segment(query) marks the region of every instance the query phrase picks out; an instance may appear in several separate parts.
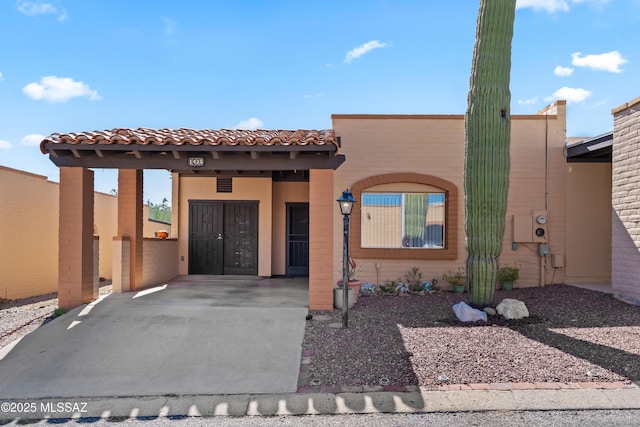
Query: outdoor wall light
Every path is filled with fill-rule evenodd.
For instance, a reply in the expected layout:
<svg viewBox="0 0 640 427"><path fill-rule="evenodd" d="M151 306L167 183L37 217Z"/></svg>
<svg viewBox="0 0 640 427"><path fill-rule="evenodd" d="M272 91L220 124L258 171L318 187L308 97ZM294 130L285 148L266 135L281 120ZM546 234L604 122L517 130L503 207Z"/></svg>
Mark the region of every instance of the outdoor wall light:
<svg viewBox="0 0 640 427"><path fill-rule="evenodd" d="M341 197L336 201L339 203L341 214L347 216L351 215L354 203L356 202L350 190L347 189L343 191Z"/></svg>

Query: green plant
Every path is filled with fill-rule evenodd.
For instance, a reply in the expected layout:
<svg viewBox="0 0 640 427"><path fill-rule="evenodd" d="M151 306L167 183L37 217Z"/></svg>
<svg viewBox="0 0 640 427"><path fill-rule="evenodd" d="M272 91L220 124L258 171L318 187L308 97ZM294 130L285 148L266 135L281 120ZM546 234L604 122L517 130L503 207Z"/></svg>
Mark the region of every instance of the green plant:
<svg viewBox="0 0 640 427"><path fill-rule="evenodd" d="M510 282L516 282L519 278L519 268L516 266L511 266L506 264L498 270L498 275L497 275L499 283Z"/></svg>
<svg viewBox="0 0 640 427"><path fill-rule="evenodd" d="M456 272L452 273L450 269L448 273L443 274L442 279L446 282L453 286L460 286L466 284L466 276L463 272L462 268L458 268Z"/></svg>
<svg viewBox="0 0 640 427"><path fill-rule="evenodd" d="M66 310L62 308L58 308L54 310L54 316L57 317L58 317L66 313Z"/></svg>
<svg viewBox="0 0 640 427"><path fill-rule="evenodd" d="M410 291L415 292L420 292L422 289L422 279L423 275L421 271L416 267L411 268L405 275L405 284L408 285Z"/></svg>
<svg viewBox="0 0 640 427"><path fill-rule="evenodd" d="M356 277L357 272L359 271L359 267L355 259L351 258L349 259L348 268L348 279L349 281L353 281L357 280Z"/></svg>
<svg viewBox="0 0 640 427"><path fill-rule="evenodd" d="M505 227L505 217L509 187L511 122L510 117L511 94L509 90L511 62L511 51L516 4L515 0L494 1L490 0L480 0L468 98L468 106L465 116L465 167L464 171L465 231L467 238L467 253L466 272L468 279L470 305L476 307L490 306L494 299L498 266L498 258L501 253Z"/></svg>
<svg viewBox="0 0 640 427"><path fill-rule="evenodd" d="M388 279L386 280L385 280L383 284L379 286L380 291L382 295L387 294L394 293L397 285L396 286L396 281Z"/></svg>

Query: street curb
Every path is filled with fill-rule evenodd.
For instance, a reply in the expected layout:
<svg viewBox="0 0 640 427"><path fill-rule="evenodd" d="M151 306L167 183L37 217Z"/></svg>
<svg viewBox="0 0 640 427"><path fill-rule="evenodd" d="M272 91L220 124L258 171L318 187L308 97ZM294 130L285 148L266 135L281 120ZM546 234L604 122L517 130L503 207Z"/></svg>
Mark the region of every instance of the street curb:
<svg viewBox="0 0 640 427"><path fill-rule="evenodd" d="M640 387L630 386L625 388L607 389L562 389L542 390L538 389L429 391L397 392L383 391L347 393L305 393L214 395L94 397L90 398L50 398L23 400L14 399L3 401L0 419L92 418L108 419L112 420L145 417L157 417L188 416L192 417L235 416L313 415L328 414L417 413L443 412L574 410L640 409ZM8 412L6 404L22 411Z"/></svg>

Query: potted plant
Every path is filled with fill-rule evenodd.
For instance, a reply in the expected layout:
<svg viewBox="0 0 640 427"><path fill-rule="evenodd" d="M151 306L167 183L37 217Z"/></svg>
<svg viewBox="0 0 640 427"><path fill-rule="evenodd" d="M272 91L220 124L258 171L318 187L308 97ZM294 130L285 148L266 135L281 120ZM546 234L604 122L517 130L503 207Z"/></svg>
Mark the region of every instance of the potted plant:
<svg viewBox="0 0 640 427"><path fill-rule="evenodd" d="M498 276L497 274L498 281L502 286L502 290L512 290L514 282L519 279L519 267L515 266L511 266L506 264L498 270Z"/></svg>
<svg viewBox="0 0 640 427"><path fill-rule="evenodd" d="M466 285L466 276L460 267L457 271L452 273L450 269L448 273L443 274L442 279L448 283L452 286L453 292L458 293L463 293Z"/></svg>
<svg viewBox="0 0 640 427"><path fill-rule="evenodd" d="M352 258L350 258L348 264L347 276L349 282L348 284L349 288L353 289L353 293L354 303L357 302L357 298L359 293L360 293L361 283L356 277L358 270L359 272L359 267L356 261ZM343 280L339 280L337 283L338 288L342 289Z"/></svg>

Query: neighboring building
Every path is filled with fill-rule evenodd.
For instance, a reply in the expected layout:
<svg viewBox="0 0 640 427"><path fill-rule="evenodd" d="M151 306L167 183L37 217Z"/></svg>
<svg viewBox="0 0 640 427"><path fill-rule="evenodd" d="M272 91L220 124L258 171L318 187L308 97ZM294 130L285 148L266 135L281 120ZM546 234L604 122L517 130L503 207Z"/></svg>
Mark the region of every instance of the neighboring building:
<svg viewBox="0 0 640 427"><path fill-rule="evenodd" d="M614 133L610 132L606 134L591 138L568 141L566 149L567 165L567 189L566 210L567 220L566 225L567 241L565 277L566 283L583 284L598 284L611 286L611 265L612 261L611 240L611 232L612 216L611 212L612 190L612 176L611 147Z"/></svg>
<svg viewBox="0 0 640 427"><path fill-rule="evenodd" d="M640 148L640 97L613 109L614 125L612 161L612 178L613 184L612 205L613 209L612 218L612 285L614 296L625 301L635 304L640 305Z"/></svg>
<svg viewBox="0 0 640 427"><path fill-rule="evenodd" d="M9 299L17 299L41 295L58 291L59 184L47 180L47 177L0 166L0 242L0 298ZM92 234L99 237L99 269L97 278L112 279L112 237L116 235L117 225L117 196L95 192L94 197L95 204ZM170 230L170 225L147 219L144 223L144 236L152 237L160 229ZM144 218L148 218L148 208L145 207Z"/></svg>
<svg viewBox="0 0 640 427"><path fill-rule="evenodd" d="M152 284L143 278L142 266L156 260L156 280L165 280L175 274L301 275L309 275L309 305L311 309L332 309L332 289L341 277L342 247L342 219L335 199L348 187L357 200L351 220L350 252L360 265L359 280L377 282L402 277L410 268L418 266L428 280L465 265L463 168L464 160L464 115L332 115L333 129L317 131L118 129L77 134L51 135L40 146L61 169L61 195L83 201L75 206L61 205L61 226L68 227L71 239L61 243L61 262L73 273L60 278L60 288L67 296L61 304L71 306L90 301L89 254L81 261L64 255L87 244L89 237L82 224L91 220L89 196L94 184L89 167L119 168L118 228L114 245L114 290L134 290ZM511 169L505 233L500 263L517 264L521 269L518 286L536 286L567 282L610 282L606 225L607 195L606 166L566 162L566 102L558 101L536 114L511 116ZM152 255L141 244L142 169L172 170L172 236L178 244L160 246ZM583 217L597 221L596 249L588 249ZM589 209L590 201L598 204L597 209Z"/></svg>
<svg viewBox="0 0 640 427"><path fill-rule="evenodd" d="M613 131L596 137L570 143L567 147L567 159L569 166L569 181L567 205L568 227L567 234L572 236L567 245L567 280L582 282L587 281L610 284L613 297L640 306L640 171L638 167L640 160L640 97L612 110L614 122ZM580 269L570 269L569 256L583 261Z"/></svg>

